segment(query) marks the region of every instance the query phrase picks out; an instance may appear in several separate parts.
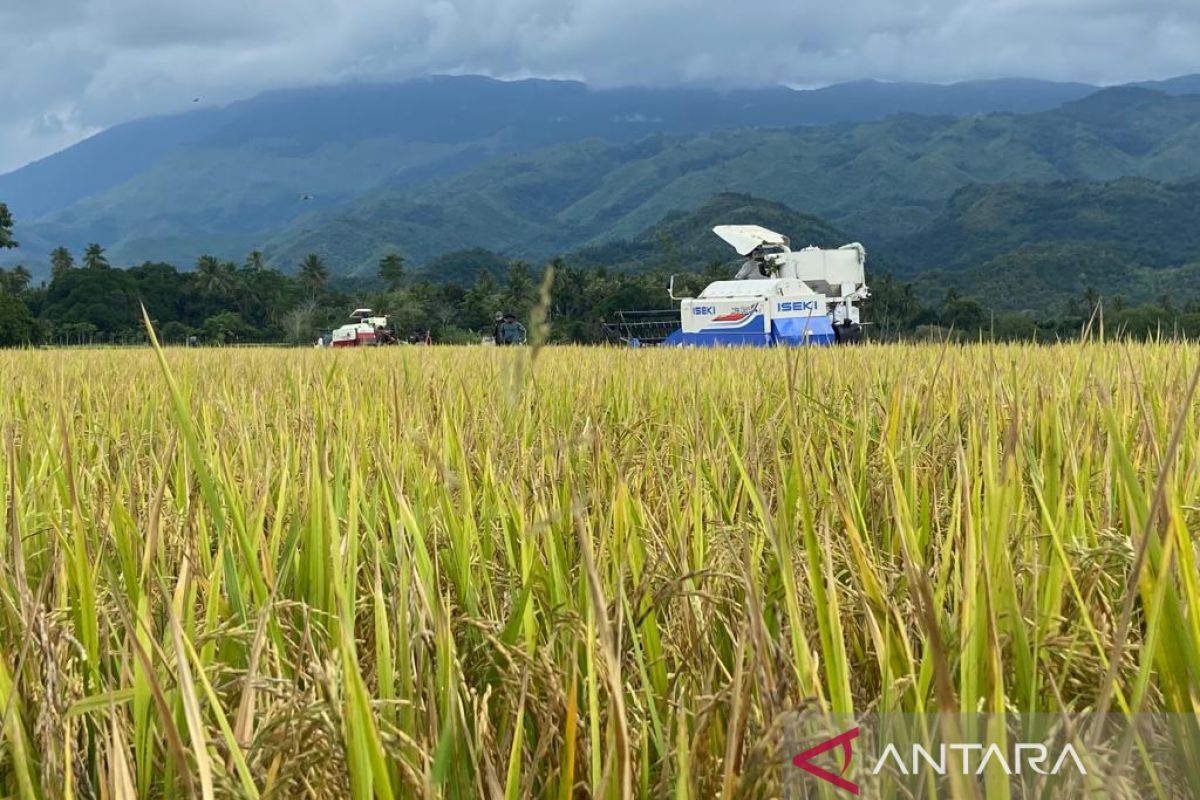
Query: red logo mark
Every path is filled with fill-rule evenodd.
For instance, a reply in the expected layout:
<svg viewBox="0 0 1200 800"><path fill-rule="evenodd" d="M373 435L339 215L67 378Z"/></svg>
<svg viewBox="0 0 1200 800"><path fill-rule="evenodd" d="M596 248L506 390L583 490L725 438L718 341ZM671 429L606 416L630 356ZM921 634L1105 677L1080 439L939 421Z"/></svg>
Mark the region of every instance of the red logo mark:
<svg viewBox="0 0 1200 800"><path fill-rule="evenodd" d="M855 795L859 795L859 787L854 783L842 777L849 767L852 754L851 742L859 736L859 728L856 727L792 757L793 765L837 787ZM840 746L842 747L843 765L838 775L812 764L811 759Z"/></svg>
<svg viewBox="0 0 1200 800"><path fill-rule="evenodd" d="M746 319L759 312L759 303L754 305L732 309L727 313L714 317L714 322L738 322Z"/></svg>

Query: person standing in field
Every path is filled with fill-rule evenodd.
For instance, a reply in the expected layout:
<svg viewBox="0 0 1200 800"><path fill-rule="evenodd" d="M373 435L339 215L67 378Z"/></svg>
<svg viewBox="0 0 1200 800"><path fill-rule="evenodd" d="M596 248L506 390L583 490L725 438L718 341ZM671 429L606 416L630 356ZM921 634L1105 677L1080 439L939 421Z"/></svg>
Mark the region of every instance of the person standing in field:
<svg viewBox="0 0 1200 800"><path fill-rule="evenodd" d="M496 312L494 319L492 333L494 344L499 345L505 344L504 343L501 338L501 328L504 322L505 316L502 312Z"/></svg>
<svg viewBox="0 0 1200 800"><path fill-rule="evenodd" d="M526 329L513 315L509 314L504 316L503 324L500 327L500 339L503 344L508 345L524 344L526 341Z"/></svg>

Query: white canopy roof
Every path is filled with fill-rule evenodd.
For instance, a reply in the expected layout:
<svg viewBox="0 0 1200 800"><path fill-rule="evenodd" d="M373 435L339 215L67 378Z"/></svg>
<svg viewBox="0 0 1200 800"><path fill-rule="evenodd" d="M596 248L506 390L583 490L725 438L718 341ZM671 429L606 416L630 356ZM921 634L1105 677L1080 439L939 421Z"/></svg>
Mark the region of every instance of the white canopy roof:
<svg viewBox="0 0 1200 800"><path fill-rule="evenodd" d="M760 246L767 245L781 246L787 248L790 243L788 237L757 225L720 225L713 228L713 232L732 246L741 255L747 255Z"/></svg>

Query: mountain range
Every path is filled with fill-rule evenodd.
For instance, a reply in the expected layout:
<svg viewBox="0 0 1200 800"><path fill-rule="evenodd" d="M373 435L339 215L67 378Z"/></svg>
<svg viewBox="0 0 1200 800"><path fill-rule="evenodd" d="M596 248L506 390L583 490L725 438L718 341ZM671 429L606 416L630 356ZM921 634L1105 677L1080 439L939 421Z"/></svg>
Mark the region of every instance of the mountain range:
<svg viewBox="0 0 1200 800"><path fill-rule="evenodd" d="M5 256L44 273L48 250L61 244L77 251L93 240L107 247L114 264L166 259L187 266L203 253L239 259L250 249L263 248L273 262L289 269L307 252L317 252L340 274L364 274L382 253L395 249L417 264L470 246L533 259L634 238L667 216L697 208L719 193L735 191L773 200L820 218L915 269L942 265L913 239L943 223L949 201L971 185L1104 181L1132 175L1160 182L1200 176L1200 75L1139 86L1103 89L1085 84L1008 79L942 85L857 82L814 90L592 89L574 82L540 80L505 82L475 77L441 77L389 85L357 85L270 92L240 103L123 124L0 178L0 195L15 215L21 249Z"/></svg>
<svg viewBox="0 0 1200 800"><path fill-rule="evenodd" d="M613 139L639 138L649 132L684 134L739 127L784 127L845 121L868 121L899 112L954 116L991 111L1042 111L1098 90L1088 84L1009 79L942 85L862 81L797 92L782 87L728 92L699 89L632 89L594 90L579 82L538 80L504 82L473 76L438 76L397 84L339 86L273 91L223 107L137 120L112 127L72 147L0 177L0 190L23 216L38 217L107 190L141 174L174 153L196 157L225 149L247 148L271 154L335 160L339 155L323 149L370 141L455 145L474 144L485 150L528 149L590 137ZM1154 84L1166 93L1191 93L1200 83L1199 76ZM385 180L408 171L402 162L375 178Z"/></svg>
<svg viewBox="0 0 1200 800"><path fill-rule="evenodd" d="M864 241L873 271L894 271L931 296L953 291L987 297L995 308L1044 308L1093 289L1144 301L1174 287L1200 287L1200 234L1194 234L1200 196L1200 76L1115 88L1018 80L941 85L859 82L815 90L590 89L582 84L544 80L508 83L464 76L414 82L272 92L228 107L130 122L0 178L0 196L16 215L19 250L5 254L5 263L24 263L44 278L50 248L102 242L114 264L164 259L187 267L204 252L239 261L250 249L263 248L271 262L290 270L310 251L321 255L338 276L370 276L380 255L397 250L433 281L471 282L480 271L501 272L508 258L544 259L567 253L571 263L633 270L683 267L727 258L727 248L708 231L719 222L753 222L786 232L798 246Z"/></svg>
<svg viewBox="0 0 1200 800"><path fill-rule="evenodd" d="M1129 176L1165 181L1200 176L1200 95L1170 97L1142 88L1108 89L1053 110L1031 114L999 113L962 118L897 115L878 122L770 130L737 130L685 137L653 136L622 144L594 140L495 159L460 176L399 190L381 189L332 213L293 221L268 241L270 251L287 264L313 251L345 271L368 271L382 253L397 247L418 262L463 243L483 244L502 253L540 259L581 246L633 237L672 212L696 208L718 193L734 191L769 199L821 217L878 252L896 251L912 269L942 266L940 253L920 247L946 213L946 204L959 190L973 185L1106 181Z"/></svg>

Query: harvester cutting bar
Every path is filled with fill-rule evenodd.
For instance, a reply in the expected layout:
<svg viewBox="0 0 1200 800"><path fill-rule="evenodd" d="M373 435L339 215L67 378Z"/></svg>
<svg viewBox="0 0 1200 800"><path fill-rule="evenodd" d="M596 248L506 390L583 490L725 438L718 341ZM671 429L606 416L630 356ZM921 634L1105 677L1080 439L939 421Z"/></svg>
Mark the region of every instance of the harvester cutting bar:
<svg viewBox="0 0 1200 800"><path fill-rule="evenodd" d="M681 327L680 314L677 308L666 309L633 311L617 311L615 321L603 323L604 334L611 340L627 344L634 343L645 345L658 345Z"/></svg>

